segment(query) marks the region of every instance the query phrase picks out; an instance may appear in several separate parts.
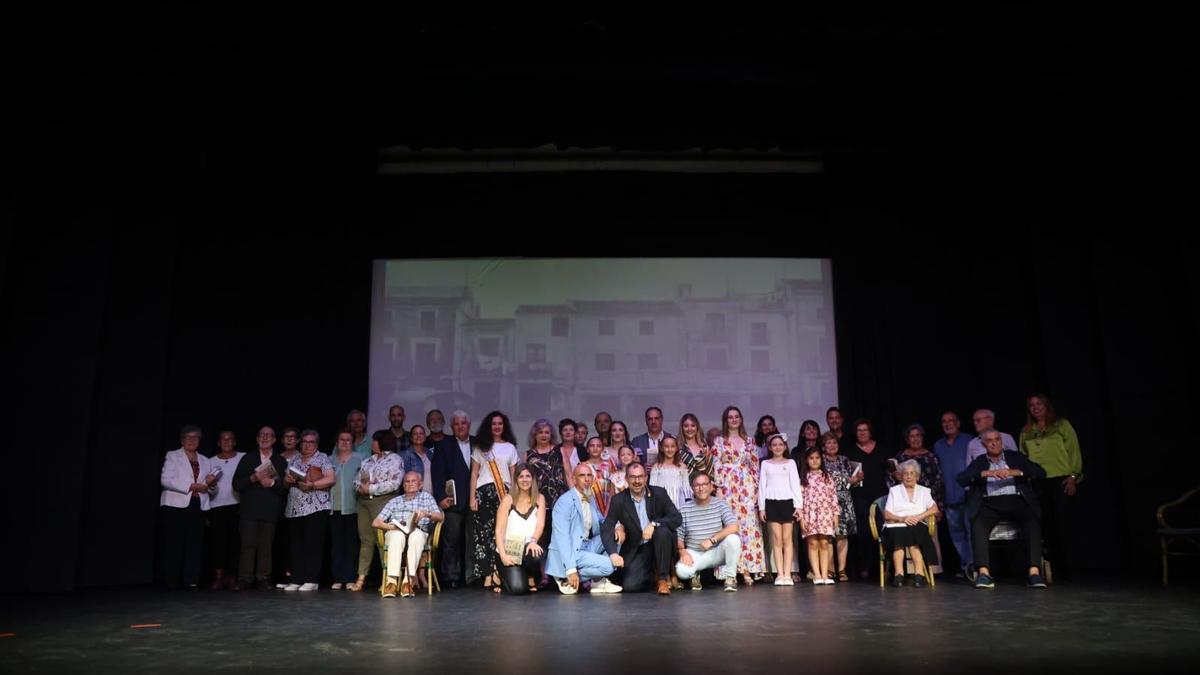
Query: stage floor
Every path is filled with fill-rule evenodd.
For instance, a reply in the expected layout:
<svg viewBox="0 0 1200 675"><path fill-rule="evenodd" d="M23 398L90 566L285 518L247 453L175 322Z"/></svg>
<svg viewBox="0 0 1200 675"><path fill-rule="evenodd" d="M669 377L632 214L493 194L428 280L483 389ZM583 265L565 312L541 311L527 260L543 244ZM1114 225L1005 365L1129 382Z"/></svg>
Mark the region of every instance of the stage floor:
<svg viewBox="0 0 1200 675"><path fill-rule="evenodd" d="M381 599L377 594L324 590L314 593L256 592L163 592L146 589L84 591L71 595L0 598L0 635L0 666L4 672L190 672L224 670L369 671L580 674L686 672L695 674L900 671L919 674L932 672L1011 673L1034 670L1155 673L1193 671L1200 660L1200 592L1193 588L1121 587L1093 581L1057 585L1047 591L1031 591L1013 580L987 592L946 580L933 589L884 589L861 583L821 587L760 585L731 594L714 587L671 595L560 596L555 590L525 597L498 596L476 589L454 590L432 597Z"/></svg>

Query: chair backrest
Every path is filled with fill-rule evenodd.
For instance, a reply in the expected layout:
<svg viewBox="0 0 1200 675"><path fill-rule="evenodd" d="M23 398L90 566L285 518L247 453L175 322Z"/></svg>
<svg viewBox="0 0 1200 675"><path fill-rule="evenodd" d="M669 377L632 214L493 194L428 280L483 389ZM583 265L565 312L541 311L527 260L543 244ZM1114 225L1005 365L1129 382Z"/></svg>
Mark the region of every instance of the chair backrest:
<svg viewBox="0 0 1200 675"><path fill-rule="evenodd" d="M884 512L887 499L887 494L874 500L869 508L869 524L873 539L878 540L883 530L884 520Z"/></svg>

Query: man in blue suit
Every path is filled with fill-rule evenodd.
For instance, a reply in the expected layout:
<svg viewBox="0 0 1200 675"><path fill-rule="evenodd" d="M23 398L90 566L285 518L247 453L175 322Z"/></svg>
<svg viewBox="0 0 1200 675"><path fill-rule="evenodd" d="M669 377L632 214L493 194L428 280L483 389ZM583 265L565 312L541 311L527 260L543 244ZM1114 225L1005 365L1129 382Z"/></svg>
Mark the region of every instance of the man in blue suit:
<svg viewBox="0 0 1200 675"><path fill-rule="evenodd" d="M562 594L570 595L578 592L581 582L594 578L591 593L619 593L622 589L605 578L614 572L614 560L607 555L601 538L602 515L596 506L592 489L595 474L587 462L578 465L574 470L575 487L559 497L553 508L552 533L546 564L546 574L554 577Z"/></svg>
<svg viewBox="0 0 1200 675"><path fill-rule="evenodd" d="M452 436L447 436L433 448L430 469L432 485L427 488L445 515L441 537L440 581L453 588L464 584L464 572L469 550L468 516L470 472L470 455L477 441L470 435L470 421L466 413L460 410L451 415ZM447 483L452 485L453 495L447 492Z"/></svg>

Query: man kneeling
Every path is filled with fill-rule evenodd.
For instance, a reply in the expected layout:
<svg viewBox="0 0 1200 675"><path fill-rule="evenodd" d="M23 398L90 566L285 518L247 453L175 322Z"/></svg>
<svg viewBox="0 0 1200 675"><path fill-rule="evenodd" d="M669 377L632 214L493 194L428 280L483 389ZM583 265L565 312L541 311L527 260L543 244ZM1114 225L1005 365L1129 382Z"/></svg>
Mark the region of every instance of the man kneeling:
<svg viewBox="0 0 1200 675"><path fill-rule="evenodd" d="M713 485L711 479L703 473L697 473L690 478L695 499L681 510L682 523L677 532L677 546L680 560L676 565L676 575L681 580L692 579L691 590L701 590L698 573L703 570L721 566L725 591L736 592L737 588L736 578L737 564L741 551L741 542L738 532L738 521L729 506L723 501L713 497Z"/></svg>
<svg viewBox="0 0 1200 675"><path fill-rule="evenodd" d="M669 580L676 537L675 532L682 522L682 517L664 489L660 487L648 487L646 469L642 464L635 462L625 466L625 477L629 487L612 498L601 532L604 546L615 568L623 568L621 586L627 591L639 592L647 590L654 581L659 595L670 595ZM633 536L617 536L616 529L619 524L622 531Z"/></svg>
<svg viewBox="0 0 1200 675"><path fill-rule="evenodd" d="M605 553L600 534L603 517L593 500L594 473L589 464L584 462L576 466L574 473L575 487L558 497L553 508L551 539L546 564L546 574L555 578L561 592L568 595L578 593L581 582L596 578L591 589L591 593L619 593L622 589L605 578L614 572L612 561Z"/></svg>

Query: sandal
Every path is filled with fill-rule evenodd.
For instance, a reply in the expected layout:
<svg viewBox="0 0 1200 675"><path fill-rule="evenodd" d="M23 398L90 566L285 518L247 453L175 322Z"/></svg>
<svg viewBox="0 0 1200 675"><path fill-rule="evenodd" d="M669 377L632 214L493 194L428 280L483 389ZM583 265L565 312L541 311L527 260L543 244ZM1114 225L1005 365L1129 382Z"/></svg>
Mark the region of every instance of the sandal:
<svg viewBox="0 0 1200 675"><path fill-rule="evenodd" d="M754 585L754 581L750 573L744 571L743 576L743 581L745 586L750 587Z"/></svg>
<svg viewBox="0 0 1200 675"><path fill-rule="evenodd" d="M837 582L849 582L849 577L846 571L844 569L837 572Z"/></svg>
<svg viewBox="0 0 1200 675"><path fill-rule="evenodd" d="M354 582L346 585L346 589L355 592L359 592L363 590L365 581L364 577L360 577Z"/></svg>

